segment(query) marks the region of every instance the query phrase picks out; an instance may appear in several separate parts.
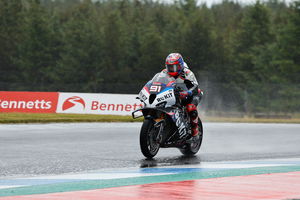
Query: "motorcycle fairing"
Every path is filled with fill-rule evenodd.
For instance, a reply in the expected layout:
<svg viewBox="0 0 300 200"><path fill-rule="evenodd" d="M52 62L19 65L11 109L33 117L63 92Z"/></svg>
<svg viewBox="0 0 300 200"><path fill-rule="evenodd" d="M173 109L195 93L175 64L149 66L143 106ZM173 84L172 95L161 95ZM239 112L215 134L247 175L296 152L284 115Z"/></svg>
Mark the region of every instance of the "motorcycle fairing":
<svg viewBox="0 0 300 200"><path fill-rule="evenodd" d="M175 104L176 102L176 98L174 94L174 90L173 86L164 86L164 84L159 85L157 82L156 85L150 84L149 86L145 86L140 92L139 94L139 98L146 104L148 104L148 107L156 107L165 102L167 103L163 106L171 106ZM159 89L159 93L158 91Z"/></svg>
<svg viewBox="0 0 300 200"><path fill-rule="evenodd" d="M169 112L167 113L171 118L175 124L178 130L179 136L180 140L188 135L188 128L186 120L185 121L182 109L178 108L174 108Z"/></svg>
<svg viewBox="0 0 300 200"><path fill-rule="evenodd" d="M177 128L179 137L181 139L187 136L188 134L188 128L186 120L184 118L182 109L178 108L169 107L167 108L143 108L136 110L132 113L133 118L139 118L134 116L134 113L141 111L144 114L139 117L143 116L147 117L149 111L154 110L162 112L168 115L172 120Z"/></svg>

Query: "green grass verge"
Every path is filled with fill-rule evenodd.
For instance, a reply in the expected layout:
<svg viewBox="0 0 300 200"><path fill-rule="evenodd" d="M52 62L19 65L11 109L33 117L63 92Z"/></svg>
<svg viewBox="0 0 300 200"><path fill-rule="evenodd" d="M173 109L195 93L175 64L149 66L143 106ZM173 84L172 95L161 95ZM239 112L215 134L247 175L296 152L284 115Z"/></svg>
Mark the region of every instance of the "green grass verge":
<svg viewBox="0 0 300 200"><path fill-rule="evenodd" d="M133 120L131 116L126 116L104 115L82 114L51 114L31 113L0 113L0 123L41 123L62 122L137 122L142 120L142 118L138 119L134 119Z"/></svg>
<svg viewBox="0 0 300 200"><path fill-rule="evenodd" d="M13 123L42 123L65 122L142 122L143 118L134 119L130 116L105 115L81 114L51 114L29 113L0 113L0 123L4 124ZM237 118L215 117L203 117L202 120L204 122L226 122L249 123L300 123L300 118L282 119L273 119L253 118L247 117L249 118Z"/></svg>
<svg viewBox="0 0 300 200"><path fill-rule="evenodd" d="M277 119L279 118L274 119L270 118L257 118L247 117L235 118L227 117L229 118L223 117L203 117L203 121L210 122L228 122L245 123L292 123L299 124L300 122L300 118L282 119Z"/></svg>

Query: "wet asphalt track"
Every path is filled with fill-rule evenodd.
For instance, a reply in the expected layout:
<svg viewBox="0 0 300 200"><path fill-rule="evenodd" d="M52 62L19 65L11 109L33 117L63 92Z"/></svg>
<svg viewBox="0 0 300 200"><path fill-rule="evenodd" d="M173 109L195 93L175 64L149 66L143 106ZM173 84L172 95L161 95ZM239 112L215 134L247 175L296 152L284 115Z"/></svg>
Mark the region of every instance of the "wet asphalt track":
<svg viewBox="0 0 300 200"><path fill-rule="evenodd" d="M256 124L234 123L204 123L204 139L198 155L190 158L182 156L180 152L176 149L161 149L154 160L145 160L139 149L139 132L141 123L75 123L73 124L42 124L20 125L0 125L0 177L45 174L57 174L109 168L160 166L170 166L186 164L200 164L203 162L246 160L276 158L291 158L295 157L300 158L300 124Z"/></svg>

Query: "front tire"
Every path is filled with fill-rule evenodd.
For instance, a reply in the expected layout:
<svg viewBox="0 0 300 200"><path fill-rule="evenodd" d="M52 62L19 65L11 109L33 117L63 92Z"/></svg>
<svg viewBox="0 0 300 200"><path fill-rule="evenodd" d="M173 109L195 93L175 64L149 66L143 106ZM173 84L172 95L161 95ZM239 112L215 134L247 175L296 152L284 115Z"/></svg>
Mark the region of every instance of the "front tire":
<svg viewBox="0 0 300 200"><path fill-rule="evenodd" d="M199 136L196 141L193 142L189 144L187 144L182 148L180 150L182 154L189 156L196 154L199 150L201 146L203 137L203 128L202 123L200 119L201 118L198 118L198 122Z"/></svg>
<svg viewBox="0 0 300 200"><path fill-rule="evenodd" d="M160 145L156 140L157 133L158 129L157 131L154 126L154 121L150 119L145 119L142 126L140 133L140 147L141 151L145 157L149 158L153 158L157 153L159 151Z"/></svg>

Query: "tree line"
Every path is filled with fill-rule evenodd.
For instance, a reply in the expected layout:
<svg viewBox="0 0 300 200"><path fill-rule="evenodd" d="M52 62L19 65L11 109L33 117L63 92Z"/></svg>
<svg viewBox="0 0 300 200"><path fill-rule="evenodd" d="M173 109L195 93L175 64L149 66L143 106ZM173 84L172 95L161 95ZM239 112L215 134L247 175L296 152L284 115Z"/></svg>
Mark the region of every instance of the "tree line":
<svg viewBox="0 0 300 200"><path fill-rule="evenodd" d="M13 91L49 91L82 92L137 93L152 76L164 68L165 57L172 52L180 52L196 76L205 95L202 103L206 109L243 111L248 113L265 112L300 112L300 106L300 5L299 0L289 4L276 0L271 0L264 2L257 1L255 4L245 5L229 0L208 7L204 4L198 5L196 0L178 0L170 3L148 0L103 0L99 1L83 0L0 0L0 90Z"/></svg>

